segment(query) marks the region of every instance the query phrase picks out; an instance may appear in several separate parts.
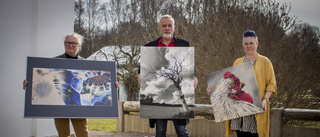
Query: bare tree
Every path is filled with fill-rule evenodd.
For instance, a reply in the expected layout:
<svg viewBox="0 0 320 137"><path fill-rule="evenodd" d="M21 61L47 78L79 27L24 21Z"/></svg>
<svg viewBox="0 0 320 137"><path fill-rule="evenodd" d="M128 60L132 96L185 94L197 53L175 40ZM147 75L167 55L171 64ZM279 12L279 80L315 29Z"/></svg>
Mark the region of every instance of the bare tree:
<svg viewBox="0 0 320 137"><path fill-rule="evenodd" d="M76 32L84 36L85 34L85 28L84 17L85 19L84 12L85 10L83 0L77 0L79 1L75 1L75 8L74 15L75 13L74 28L75 32Z"/></svg>
<svg viewBox="0 0 320 137"><path fill-rule="evenodd" d="M175 87L178 89L180 102L181 102L183 109L185 112L186 113L190 112L188 105L186 102L184 95L181 88L182 88L181 85L183 81L185 76L186 70L185 66L183 66L183 64L187 59L190 54L190 52L182 56L184 57L178 58L177 52L176 54L171 54L169 55L170 65L166 68L158 66L156 66L153 68L145 68L147 74L153 74L157 76L159 78L163 77L164 78L167 80L166 82L172 83L174 87Z"/></svg>
<svg viewBox="0 0 320 137"><path fill-rule="evenodd" d="M132 100L137 100L137 98L135 98L139 93L139 88L137 79L138 63L139 59L140 61L140 47L138 46L128 46L126 47L130 50L126 50L122 49L125 47L121 46L117 46L120 48L120 53L124 56L120 57L116 55L115 56L115 61L117 62L117 66L119 69L118 74L121 78L121 81L126 85L127 89L127 100L131 101ZM121 60L123 61L124 59L124 62L121 62Z"/></svg>
<svg viewBox="0 0 320 137"><path fill-rule="evenodd" d="M280 62L277 64L278 70L277 78L279 90L287 92L281 92L271 101L275 107L296 108L300 108L319 109L320 107L319 88L317 83L320 83L318 71L320 61L320 57L319 53L320 51L319 38L320 34L319 32L319 28L312 26L308 24L299 24L292 29L289 34L286 38L287 44L281 45L279 48L280 52L284 52L287 53L278 56Z"/></svg>
<svg viewBox="0 0 320 137"><path fill-rule="evenodd" d="M100 4L99 0L87 0L86 3L87 8L88 22L88 42L89 42L87 46L89 53L90 54L94 53L96 49L95 50L95 46L97 45L95 42L95 38L97 34L96 33L97 31L95 30L99 27L97 26L98 24L99 8L99 4Z"/></svg>

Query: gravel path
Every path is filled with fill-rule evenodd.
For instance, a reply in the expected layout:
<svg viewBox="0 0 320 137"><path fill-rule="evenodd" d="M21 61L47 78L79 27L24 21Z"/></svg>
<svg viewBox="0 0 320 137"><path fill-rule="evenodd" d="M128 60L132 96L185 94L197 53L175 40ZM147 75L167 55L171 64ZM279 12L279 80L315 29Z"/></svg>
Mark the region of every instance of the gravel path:
<svg viewBox="0 0 320 137"><path fill-rule="evenodd" d="M96 131L89 131L89 137L153 137L156 135L148 134L139 133L125 132L117 132L119 133L114 132L110 132Z"/></svg>
<svg viewBox="0 0 320 137"><path fill-rule="evenodd" d="M110 132L96 131L89 130L89 137L153 137L156 135L152 134L145 134L141 133L125 132L117 132L119 133L114 132ZM166 136L169 137L176 137L174 136Z"/></svg>

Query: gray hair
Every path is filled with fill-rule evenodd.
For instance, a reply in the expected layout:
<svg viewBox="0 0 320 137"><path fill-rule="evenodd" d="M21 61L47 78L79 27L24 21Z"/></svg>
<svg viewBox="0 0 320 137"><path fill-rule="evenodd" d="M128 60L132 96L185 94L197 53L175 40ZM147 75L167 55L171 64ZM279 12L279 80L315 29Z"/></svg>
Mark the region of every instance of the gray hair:
<svg viewBox="0 0 320 137"><path fill-rule="evenodd" d="M75 38L76 38L79 43L80 47L82 46L83 40L84 37L81 35L77 33L69 33L71 34L67 34L64 39L64 43L66 39L71 36Z"/></svg>
<svg viewBox="0 0 320 137"><path fill-rule="evenodd" d="M162 18L170 18L168 19L172 20L173 24L173 26L175 26L175 22L172 16L168 14L164 14L166 15L162 15L159 21L159 25L160 27Z"/></svg>

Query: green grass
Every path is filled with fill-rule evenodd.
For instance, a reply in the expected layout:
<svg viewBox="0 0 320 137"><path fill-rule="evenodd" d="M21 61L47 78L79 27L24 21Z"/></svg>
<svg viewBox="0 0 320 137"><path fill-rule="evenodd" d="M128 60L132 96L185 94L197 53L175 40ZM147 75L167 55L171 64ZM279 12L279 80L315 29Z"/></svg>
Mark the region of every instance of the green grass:
<svg viewBox="0 0 320 137"><path fill-rule="evenodd" d="M88 128L89 130L102 131L112 132L116 132L116 119L87 119L88 121Z"/></svg>
<svg viewBox="0 0 320 137"><path fill-rule="evenodd" d="M112 132L116 132L116 119L87 119L88 121L88 128L89 130L102 131ZM309 123L304 125L304 126L319 127L320 127L320 122L306 122ZM210 119L210 118L202 116L196 116L195 119ZM134 112L133 114L135 114Z"/></svg>

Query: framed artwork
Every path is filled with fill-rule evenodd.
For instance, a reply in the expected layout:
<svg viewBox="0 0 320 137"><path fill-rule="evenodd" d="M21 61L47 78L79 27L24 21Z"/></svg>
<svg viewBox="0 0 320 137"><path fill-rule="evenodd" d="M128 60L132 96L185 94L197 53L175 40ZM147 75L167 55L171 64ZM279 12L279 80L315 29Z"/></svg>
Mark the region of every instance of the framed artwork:
<svg viewBox="0 0 320 137"><path fill-rule="evenodd" d="M141 80L140 87L140 118L165 119L181 119L194 118L194 103L195 99L194 94L194 47L141 47L141 55L140 76Z"/></svg>
<svg viewBox="0 0 320 137"><path fill-rule="evenodd" d="M254 71L251 62L248 62L243 64L217 71L206 75L207 84L211 89L210 94L210 98L212 105L214 117L216 122L220 122L241 117L255 114L263 112L262 107L262 103L260 97L259 91L256 80Z"/></svg>
<svg viewBox="0 0 320 137"><path fill-rule="evenodd" d="M115 86L116 78L116 71L115 62L111 61L103 61L81 60L72 59L52 58L27 57L27 76L28 86L26 87L25 106L25 110L24 117L35 117L74 118L119 118L118 109L118 92Z"/></svg>

